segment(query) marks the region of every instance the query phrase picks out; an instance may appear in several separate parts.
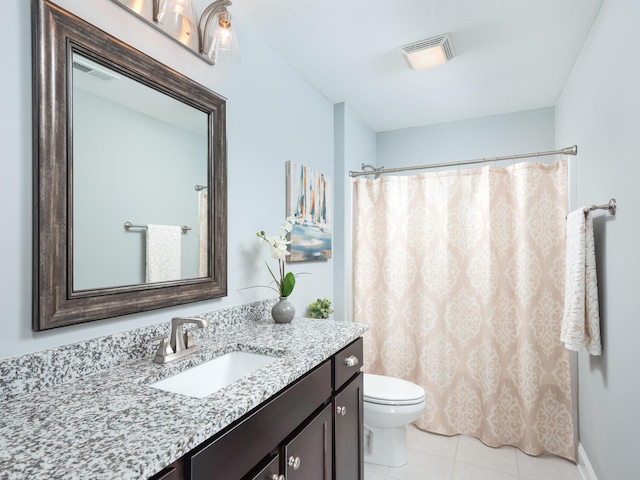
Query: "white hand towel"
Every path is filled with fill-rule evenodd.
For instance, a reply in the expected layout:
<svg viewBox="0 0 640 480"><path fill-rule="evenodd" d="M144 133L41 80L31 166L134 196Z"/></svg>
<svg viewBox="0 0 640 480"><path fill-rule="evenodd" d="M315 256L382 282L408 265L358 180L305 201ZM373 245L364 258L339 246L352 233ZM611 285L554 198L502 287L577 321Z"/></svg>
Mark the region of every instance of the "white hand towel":
<svg viewBox="0 0 640 480"><path fill-rule="evenodd" d="M198 277L207 277L209 274L208 249L208 193L201 190L199 198L199 273Z"/></svg>
<svg viewBox="0 0 640 480"><path fill-rule="evenodd" d="M181 227L177 226L155 225L148 225L146 236L146 282L156 282L178 280L181 278L181 236L182 232Z"/></svg>
<svg viewBox="0 0 640 480"><path fill-rule="evenodd" d="M565 343L567 349L579 351L584 347L589 354L596 356L601 354L600 322L599 311L593 223L590 213L585 213L583 208L569 213L567 220L566 253L565 307L561 330L561 341Z"/></svg>

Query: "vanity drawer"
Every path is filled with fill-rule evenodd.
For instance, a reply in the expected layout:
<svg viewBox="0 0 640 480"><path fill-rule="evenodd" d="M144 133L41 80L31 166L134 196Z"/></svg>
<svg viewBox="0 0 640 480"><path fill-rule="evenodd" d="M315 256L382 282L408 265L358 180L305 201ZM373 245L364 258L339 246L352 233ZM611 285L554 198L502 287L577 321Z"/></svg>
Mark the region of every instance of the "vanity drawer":
<svg viewBox="0 0 640 480"><path fill-rule="evenodd" d="M249 414L233 427L211 441L207 442L186 457L187 473L186 478L190 480L240 479L249 472L315 411L331 398L331 362L327 361L298 381L275 396L265 404Z"/></svg>
<svg viewBox="0 0 640 480"><path fill-rule="evenodd" d="M333 360L333 386L334 392L338 390L351 378L361 371L363 355L363 339L359 338L353 342L339 352L334 355Z"/></svg>

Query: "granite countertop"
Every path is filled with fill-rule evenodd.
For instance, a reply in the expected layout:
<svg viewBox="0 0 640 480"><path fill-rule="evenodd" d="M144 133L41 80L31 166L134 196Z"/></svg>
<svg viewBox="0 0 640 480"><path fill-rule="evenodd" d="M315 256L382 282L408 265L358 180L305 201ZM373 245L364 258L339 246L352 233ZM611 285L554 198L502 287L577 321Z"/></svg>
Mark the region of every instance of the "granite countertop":
<svg viewBox="0 0 640 480"><path fill-rule="evenodd" d="M366 326L347 322L296 318L291 324L281 325L269 321L247 322L197 339L199 352L174 363L162 366L152 363L150 356L130 361L75 380L3 400L0 405L0 479L66 479L147 479L257 406L364 333ZM275 362L203 399L192 398L151 388L149 384L233 350L239 350L270 354L280 357Z"/></svg>

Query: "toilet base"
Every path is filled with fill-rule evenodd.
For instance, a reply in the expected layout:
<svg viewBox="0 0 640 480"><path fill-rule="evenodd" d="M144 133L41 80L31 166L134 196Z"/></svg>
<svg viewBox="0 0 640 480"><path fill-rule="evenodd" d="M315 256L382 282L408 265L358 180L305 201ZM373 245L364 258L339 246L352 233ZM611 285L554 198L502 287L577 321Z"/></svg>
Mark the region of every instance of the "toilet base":
<svg viewBox="0 0 640 480"><path fill-rule="evenodd" d="M369 426L365 424L364 429L365 442L364 449L364 461L370 463L387 466L396 467L402 466L406 464L408 460L407 439L406 426L394 428L387 428L383 429Z"/></svg>

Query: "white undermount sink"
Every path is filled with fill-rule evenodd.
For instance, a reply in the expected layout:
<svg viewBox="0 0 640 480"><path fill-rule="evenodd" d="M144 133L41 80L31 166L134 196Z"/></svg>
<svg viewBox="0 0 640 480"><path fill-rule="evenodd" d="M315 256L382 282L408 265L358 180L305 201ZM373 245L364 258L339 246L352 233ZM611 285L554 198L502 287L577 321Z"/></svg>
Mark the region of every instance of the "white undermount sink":
<svg viewBox="0 0 640 480"><path fill-rule="evenodd" d="M197 398L203 398L254 372L259 369L274 362L278 357L255 353L239 351L235 351L223 355L180 373L149 385L154 388Z"/></svg>

